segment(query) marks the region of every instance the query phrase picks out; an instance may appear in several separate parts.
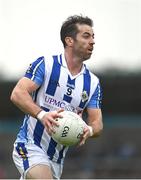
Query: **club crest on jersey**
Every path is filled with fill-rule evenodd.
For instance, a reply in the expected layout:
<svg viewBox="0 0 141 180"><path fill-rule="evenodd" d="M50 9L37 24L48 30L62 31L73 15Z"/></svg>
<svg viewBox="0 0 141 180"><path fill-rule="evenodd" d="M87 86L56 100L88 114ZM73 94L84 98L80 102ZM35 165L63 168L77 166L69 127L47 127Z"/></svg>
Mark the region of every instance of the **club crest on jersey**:
<svg viewBox="0 0 141 180"><path fill-rule="evenodd" d="M81 95L82 102L84 102L88 100L88 95L86 91L83 91Z"/></svg>

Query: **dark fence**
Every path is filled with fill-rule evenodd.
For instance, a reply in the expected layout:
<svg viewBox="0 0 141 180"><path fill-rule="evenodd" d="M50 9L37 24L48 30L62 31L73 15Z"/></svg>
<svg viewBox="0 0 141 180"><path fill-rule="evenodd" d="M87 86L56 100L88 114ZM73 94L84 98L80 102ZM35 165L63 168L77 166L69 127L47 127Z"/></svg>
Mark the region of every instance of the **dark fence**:
<svg viewBox="0 0 141 180"><path fill-rule="evenodd" d="M113 75L109 75L103 74L104 75L99 75L103 91L103 113L106 114L116 114L120 113L125 114L140 114L141 112L141 75L122 75L122 76L118 74ZM14 87L16 83L17 82L7 82L1 81L0 84L0 97L1 101L0 106L1 111L0 112L0 117L17 117L22 116L22 115L21 111L16 108L9 100L11 92Z"/></svg>

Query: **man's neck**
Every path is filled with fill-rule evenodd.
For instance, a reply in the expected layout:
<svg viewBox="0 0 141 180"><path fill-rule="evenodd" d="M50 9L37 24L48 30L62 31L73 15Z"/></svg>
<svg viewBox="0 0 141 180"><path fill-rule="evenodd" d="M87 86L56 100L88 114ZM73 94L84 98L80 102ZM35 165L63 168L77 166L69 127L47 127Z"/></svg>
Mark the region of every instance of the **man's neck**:
<svg viewBox="0 0 141 180"><path fill-rule="evenodd" d="M77 57L75 57L71 51L65 50L64 53L65 58L67 66L70 72L73 76L78 75L76 74L80 73L81 70L83 65L82 61Z"/></svg>

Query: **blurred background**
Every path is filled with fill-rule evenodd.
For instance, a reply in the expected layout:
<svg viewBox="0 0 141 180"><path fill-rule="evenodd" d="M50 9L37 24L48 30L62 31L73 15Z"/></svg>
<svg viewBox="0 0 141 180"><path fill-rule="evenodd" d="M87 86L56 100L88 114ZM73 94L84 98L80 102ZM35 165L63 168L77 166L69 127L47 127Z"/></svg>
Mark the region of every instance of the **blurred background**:
<svg viewBox="0 0 141 180"><path fill-rule="evenodd" d="M141 23L140 19L141 15L141 0L79 0L75 1L55 0L0 0L0 79L0 140L1 144L0 149L0 179L14 179L19 178L19 174L12 161L12 156L13 144L24 116L22 112L15 107L9 100L10 94L16 83L23 75L29 64L38 57L50 53L56 53L61 52L63 48L60 39L59 33L61 24L68 16L76 14L82 14L91 17L94 21L95 45L94 54L86 64L100 79L103 90L103 105L102 109L103 113L104 130L100 137L95 139L89 139L85 145L81 148L75 147L70 148L66 159L62 178L81 178L141 178L141 143L140 139L141 125L141 68Z"/></svg>

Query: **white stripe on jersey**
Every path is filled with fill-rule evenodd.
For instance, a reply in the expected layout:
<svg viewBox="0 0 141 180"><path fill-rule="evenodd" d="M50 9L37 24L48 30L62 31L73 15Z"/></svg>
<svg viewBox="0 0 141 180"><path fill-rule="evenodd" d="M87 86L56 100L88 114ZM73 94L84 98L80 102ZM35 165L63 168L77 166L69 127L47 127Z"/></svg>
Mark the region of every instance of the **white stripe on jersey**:
<svg viewBox="0 0 141 180"><path fill-rule="evenodd" d="M98 85L98 100L100 100L100 96L101 92L100 89L100 85ZM97 100L97 102L97 108L99 105Z"/></svg>

